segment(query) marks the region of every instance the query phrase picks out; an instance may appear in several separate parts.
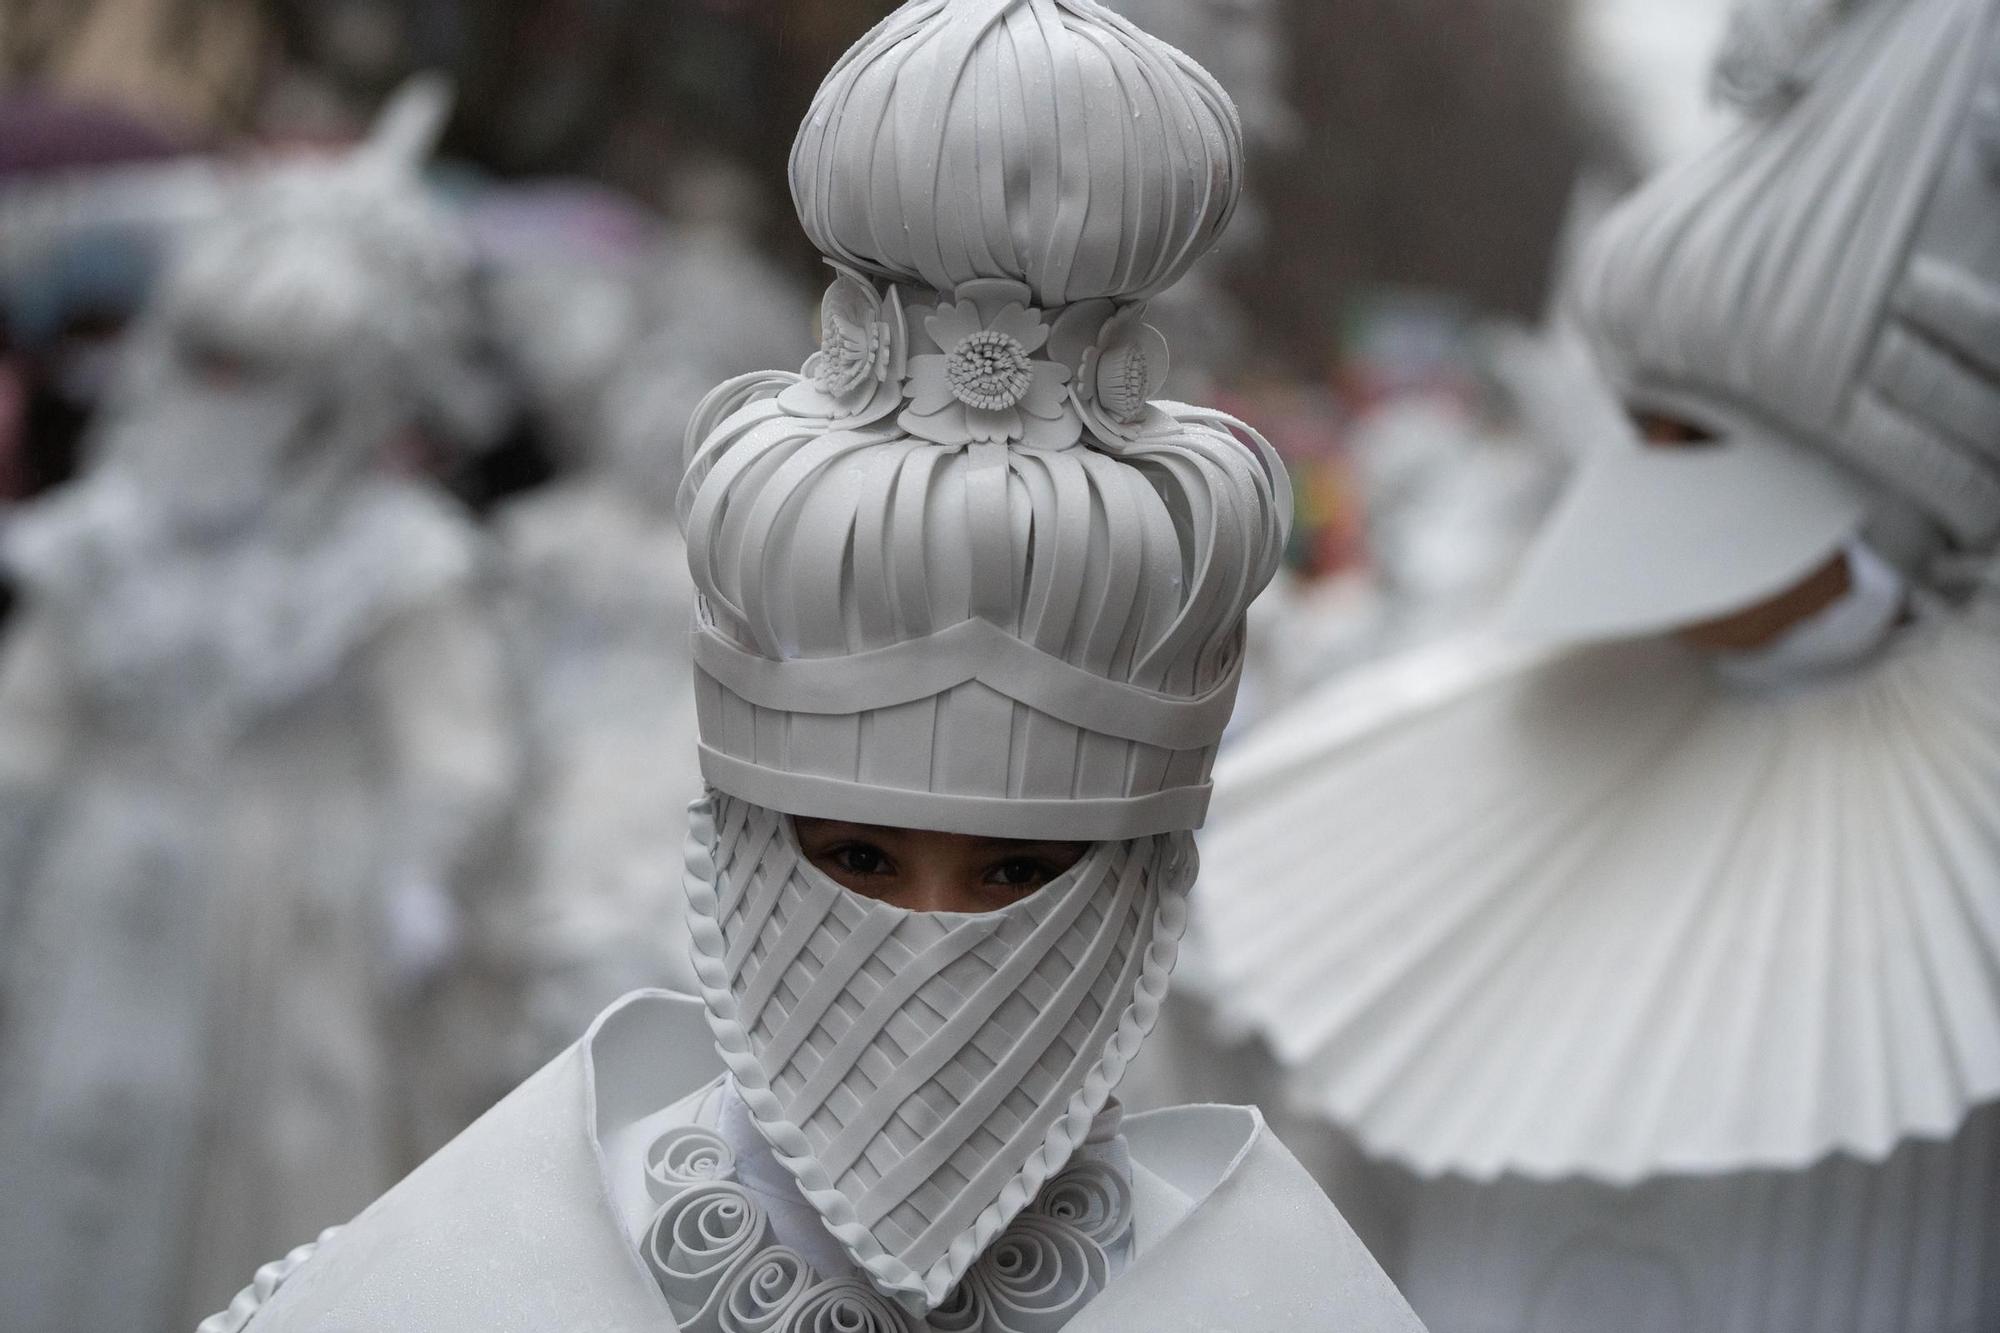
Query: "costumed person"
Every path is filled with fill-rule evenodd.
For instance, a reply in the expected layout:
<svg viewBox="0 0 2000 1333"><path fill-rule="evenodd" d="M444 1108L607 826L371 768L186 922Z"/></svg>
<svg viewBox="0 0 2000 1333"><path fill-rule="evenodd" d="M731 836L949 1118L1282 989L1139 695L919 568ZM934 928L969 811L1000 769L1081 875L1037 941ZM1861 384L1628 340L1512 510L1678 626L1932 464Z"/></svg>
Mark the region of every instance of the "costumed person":
<svg viewBox="0 0 2000 1333"><path fill-rule="evenodd" d="M1156 1015L1178 950L1213 756L1235 694L1246 609L1279 562L1290 500L1279 461L1250 429L1206 409L1147 401L1166 363L1144 303L1204 254L1230 218L1243 168L1233 107L1199 67L1090 0L915 0L866 35L825 82L795 145L791 184L808 235L837 268L822 310L823 347L800 374L763 372L722 385L698 411L678 507L700 604L693 636L705 795L691 812L685 878L700 1000L644 993L613 1007L584 1039L352 1224L269 1266L206 1333L372 1327L910 1333L920 1330L1417 1330L1406 1306L1325 1198L1248 1109L1201 1106L1122 1118L1113 1090Z"/></svg>
<svg viewBox="0 0 2000 1333"><path fill-rule="evenodd" d="M810 344L811 310L788 281L726 228L685 228L587 269L562 263L523 270L501 280L510 347L573 475L509 505L498 517L513 635L523 671L532 756L531 798L516 825L521 886L507 950L516 960L526 1018L513 1035L513 1082L567 1047L605 1005L635 989L649 986L696 994L684 918L681 864L688 807L701 793L689 633L695 594L673 508L688 424L710 387L753 369L797 362Z"/></svg>
<svg viewBox="0 0 2000 1333"><path fill-rule="evenodd" d="M1572 311L1636 424L1589 456L1524 567L1506 615L1526 647L1440 651L1306 701L1225 761L1194 939L1224 1029L1261 1038L1296 1105L1394 1164L1391 1271L1435 1330L1960 1333L2000 1327L2000 362L2000 5L1993 0L1861 0L1745 7L1719 68L1747 121L1712 149L1656 178L1608 216L1580 261Z"/></svg>
<svg viewBox="0 0 2000 1333"><path fill-rule="evenodd" d="M16 1333L84 1327L134 1333L191 1328L281 1236L349 1217L421 1155L403 1144L398 1037L410 1020L411 984L443 961L452 925L450 894L494 818L512 755L497 644L475 591L476 538L471 525L431 489L389 474L382 455L414 422L479 402L472 373L469 266L453 232L423 199L413 168L442 115L441 89L419 84L392 108L380 137L351 159L246 181L236 209L191 235L141 324L94 443L88 475L8 523L4 558L25 599L0 671L0 884L8 888L0 1049L0 1328Z"/></svg>

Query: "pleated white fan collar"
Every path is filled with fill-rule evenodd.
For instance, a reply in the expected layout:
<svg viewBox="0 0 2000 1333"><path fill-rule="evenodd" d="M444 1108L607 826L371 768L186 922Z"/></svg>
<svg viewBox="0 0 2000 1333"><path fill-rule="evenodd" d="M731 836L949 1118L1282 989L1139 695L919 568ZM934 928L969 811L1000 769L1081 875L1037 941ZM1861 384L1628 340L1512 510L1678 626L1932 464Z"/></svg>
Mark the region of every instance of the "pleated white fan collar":
<svg viewBox="0 0 2000 1333"><path fill-rule="evenodd" d="M1501 659L1416 702L1382 693L1372 722L1341 707L1343 688L1272 721L1225 760L1190 950L1215 1006L1233 1030L1261 1035L1283 1067L1291 1096L1382 1154L1428 1174L1578 1176L1625 1182L1662 1174L1798 1168L1839 1152L1878 1162L1909 1139L1951 1136L1970 1110L2000 1094L2000 650L2000 602L1954 612L1927 609L1862 668L1773 695L1720 682L1696 654L1660 641Z"/></svg>

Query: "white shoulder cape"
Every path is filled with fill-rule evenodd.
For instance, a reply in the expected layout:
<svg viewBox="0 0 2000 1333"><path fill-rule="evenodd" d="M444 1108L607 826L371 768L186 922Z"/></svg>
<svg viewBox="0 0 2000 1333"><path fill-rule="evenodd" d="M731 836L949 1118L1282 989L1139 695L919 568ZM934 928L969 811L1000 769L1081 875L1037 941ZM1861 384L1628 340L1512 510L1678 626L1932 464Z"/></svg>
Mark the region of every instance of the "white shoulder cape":
<svg viewBox="0 0 2000 1333"><path fill-rule="evenodd" d="M334 1329L419 1329L426 1333L670 1333L676 1327L664 1299L620 1225L609 1195L600 1146L612 1132L695 1091L723 1071L698 1002L647 991L620 1001L583 1038L348 1226L265 1270L227 1313L205 1323L202 1333L322 1333ZM1421 1324L1332 1205L1250 1108L1190 1107L1130 1116L1124 1126L1133 1157L1191 1199L1192 1211L1144 1252L1065 1331L1288 1333L1337 1327L1345 1333L1423 1333Z"/></svg>

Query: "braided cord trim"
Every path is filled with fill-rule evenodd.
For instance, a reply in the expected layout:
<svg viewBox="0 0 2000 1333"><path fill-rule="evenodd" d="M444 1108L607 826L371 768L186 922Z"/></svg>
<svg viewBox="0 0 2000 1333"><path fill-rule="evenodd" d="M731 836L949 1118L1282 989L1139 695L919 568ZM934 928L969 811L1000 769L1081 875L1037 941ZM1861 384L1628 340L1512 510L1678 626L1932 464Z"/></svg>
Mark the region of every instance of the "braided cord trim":
<svg viewBox="0 0 2000 1333"><path fill-rule="evenodd" d="M225 1310L209 1317L198 1326L196 1333L241 1333L276 1292L326 1244L336 1237L343 1228L335 1227L324 1232L314 1241L298 1247L282 1258L265 1265L257 1271L252 1282L239 1293Z"/></svg>

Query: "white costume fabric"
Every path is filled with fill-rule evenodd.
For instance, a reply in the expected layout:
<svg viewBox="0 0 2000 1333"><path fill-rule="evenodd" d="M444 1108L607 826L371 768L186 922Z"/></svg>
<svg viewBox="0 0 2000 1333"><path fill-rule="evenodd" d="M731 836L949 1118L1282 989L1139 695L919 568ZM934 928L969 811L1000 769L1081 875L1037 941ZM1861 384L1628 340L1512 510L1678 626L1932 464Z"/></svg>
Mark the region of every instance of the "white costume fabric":
<svg viewBox="0 0 2000 1333"><path fill-rule="evenodd" d="M613 999L636 988L659 987L693 994L681 877L686 807L701 794L688 633L695 597L673 509L689 418L718 379L803 356L811 333L810 310L789 284L731 234L684 228L665 234L614 263L546 265L513 271L494 284L506 343L573 474L508 505L495 520L506 566L510 631L521 673L531 755L530 798L517 826L515 912L507 951L516 957L528 1019L511 1073L522 1077L559 1052Z"/></svg>
<svg viewBox="0 0 2000 1333"><path fill-rule="evenodd" d="M668 1107L701 1098L721 1073L700 1005L677 996L633 996L606 1013L585 1038L348 1226L268 1266L202 1333L314 1333L327 1328L421 1326L428 1333L524 1333L551 1328L587 1328L599 1333L653 1333L680 1328L779 1333L904 1333L927 1325L855 1279L803 1283L798 1260L764 1245L743 1262L741 1235L757 1236L756 1217L740 1198L722 1208L698 1195L681 1206L707 1215L695 1247L641 1247L617 1202L631 1193L625 1139ZM1419 1333L1419 1326L1355 1237L1251 1109L1193 1106L1124 1118L1138 1244L1130 1261L1093 1301L1067 1321L985 1325L1095 1333L1138 1328L1161 1330L1351 1328L1370 1333ZM676 1124L646 1141L643 1157L668 1204L727 1170L711 1139ZM723 1297L714 1323L681 1316L645 1254L659 1248L671 1281L703 1249L740 1265L709 1288ZM1092 1216L1044 1193L1042 1208L1068 1220ZM968 1330L981 1325L953 1322L955 1308L931 1315L930 1328ZM1039 1273L1023 1268L1020 1285L1032 1306ZM1028 1236L1050 1229L1031 1219Z"/></svg>
<svg viewBox="0 0 2000 1333"><path fill-rule="evenodd" d="M760 373L724 383L697 412L678 506L699 602L693 634L703 771L711 790L691 812L686 889L701 1012L762 1152L738 1155L816 1242L769 1255L771 1215L740 1179L656 1198L651 1223L630 1227L605 1202L602 1136L709 1086L716 1066L606 1042L663 1009L643 998L604 1020L589 1064L568 1056L292 1273L254 1332L349 1322L476 1328L684 1326L818 1333L912 1330L1415 1328L1411 1315L1251 1113L1209 1108L1128 1124L1133 1244L1087 1232L1118 1187L1087 1168L1120 1075L1153 1022L1178 950L1212 761L1240 676L1245 610L1276 569L1289 514L1288 484L1267 443L1221 415L1153 401L1168 352L1142 301L1201 257L1233 210L1242 160L1234 112L1218 86L1190 62L1089 0L913 0L867 35L824 85L793 152L793 190L809 235L835 262L817 352L800 374ZM801 854L794 815L981 837L1088 842L1076 866L1007 908L982 915L905 911L842 887ZM724 1175L724 1157L681 1122L637 1160ZM524 1151L533 1187L484 1173L488 1147L533 1125L552 1131ZM600 1133L596 1151L575 1130L576 1104ZM608 1101L607 1078L650 1085Z"/></svg>
<svg viewBox="0 0 2000 1333"><path fill-rule="evenodd" d="M1762 6L1738 30L1811 8L1773 99L1731 140L1646 187L1612 215L1585 259L1577 313L1633 406L1713 432L1717 442L1645 449L1626 439L1589 461L1524 574L1514 624L1575 648L1458 643L1335 687L1277 719L1218 770L1217 824L1191 944L1226 1034L1258 1037L1280 1068L1287 1098L1401 1169L1398 1274L1424 1318L1447 1330L1970 1330L2000 1323L1993 1108L2000 1095L2000 605L1990 581L2000 507L1980 500L1996 436L1968 414L2000 402L2000 361L1981 313L2000 309L2000 229L1986 115L2000 70L2000 7L1987 0L1866 0L1849 6ZM1756 654L1711 656L1643 634L1726 615L1843 558L1848 591ZM1730 78L1773 55L1740 36Z"/></svg>
<svg viewBox="0 0 2000 1333"><path fill-rule="evenodd" d="M434 931L393 930L396 905L435 906L475 855L509 772L497 654L473 588L478 545L467 523L423 488L383 475L374 455L426 403L464 339L462 264L384 144L358 161L261 184L181 261L145 327L86 479L11 520L3 554L26 599L0 668L0 818L31 822L10 845L0 1046L0 1326L23 1333L64 1328L181 1329L229 1292L277 1235L306 1233L345 1216L408 1166L396 1028L399 963L429 966L443 942ZM399 359L408 378L377 373Z"/></svg>

